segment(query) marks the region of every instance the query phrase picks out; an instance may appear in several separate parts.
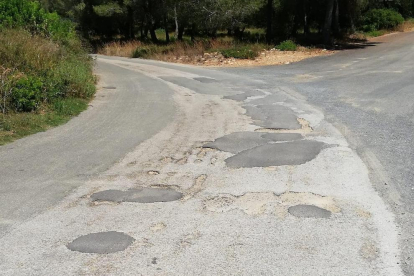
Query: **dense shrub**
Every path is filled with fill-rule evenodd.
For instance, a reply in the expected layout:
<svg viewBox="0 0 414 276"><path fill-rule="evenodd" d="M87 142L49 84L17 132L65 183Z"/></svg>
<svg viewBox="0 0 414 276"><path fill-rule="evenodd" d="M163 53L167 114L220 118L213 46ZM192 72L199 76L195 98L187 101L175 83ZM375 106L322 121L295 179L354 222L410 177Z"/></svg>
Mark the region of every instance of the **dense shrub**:
<svg viewBox="0 0 414 276"><path fill-rule="evenodd" d="M296 51L297 49L297 44L291 40L287 40L280 43L280 44L275 47L277 49L281 51Z"/></svg>
<svg viewBox="0 0 414 276"><path fill-rule="evenodd" d="M149 54L150 52L148 48L142 47L138 47L133 53L132 57L135 58L146 58Z"/></svg>
<svg viewBox="0 0 414 276"><path fill-rule="evenodd" d="M384 29L389 29L394 28L403 23L404 19L402 15L394 10L388 9L374 9L369 11L364 15L363 20L363 30L367 32L372 31Z"/></svg>
<svg viewBox="0 0 414 276"><path fill-rule="evenodd" d="M92 72L92 63L75 32L74 26L71 22L63 20L55 13L48 13L42 9L38 3L27 0L0 0L0 54L1 66L4 72L8 72L7 77L2 77L3 87L0 92L3 101L1 107L2 113L12 110L19 112L27 112L34 111L44 104L49 104L59 99L72 97L81 98L90 98L95 92L94 78Z"/></svg>
<svg viewBox="0 0 414 276"><path fill-rule="evenodd" d="M246 59L254 59L259 56L259 52L256 50L246 46L242 47L239 47L228 49L221 50L221 54L226 58Z"/></svg>
<svg viewBox="0 0 414 276"><path fill-rule="evenodd" d="M28 76L30 77L23 77L19 79L16 83L11 95L11 103L17 112L18 111L29 112L37 109L41 102L42 98L42 90L43 84L40 78L34 77Z"/></svg>
<svg viewBox="0 0 414 276"><path fill-rule="evenodd" d="M61 19L56 13L49 13L42 9L39 3L35 1L21 0L0 0L0 28L12 28L19 27L28 29L33 33L44 35L58 41L67 42L76 37L75 27L74 24L69 21Z"/></svg>

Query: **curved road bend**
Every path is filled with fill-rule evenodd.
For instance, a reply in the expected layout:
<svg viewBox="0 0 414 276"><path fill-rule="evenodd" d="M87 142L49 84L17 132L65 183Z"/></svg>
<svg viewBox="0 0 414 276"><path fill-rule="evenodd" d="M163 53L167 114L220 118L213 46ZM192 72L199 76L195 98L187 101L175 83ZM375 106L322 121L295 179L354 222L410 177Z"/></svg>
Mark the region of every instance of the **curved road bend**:
<svg viewBox="0 0 414 276"><path fill-rule="evenodd" d="M283 67L241 68L212 70L159 62L98 56L97 68L102 88L88 110L65 125L18 141L0 148L0 241L4 245L0 251L0 274L11 275L104 275L141 274L147 275L186 274L289 275L401 275L400 268L408 275L413 275L413 189L413 49L414 33L382 37L375 46L356 51L346 51L330 57L316 58ZM91 205L88 195L98 190L150 185L168 185L183 192L185 196L181 202L149 205L119 204ZM134 244L125 251L105 258L69 251L66 245L80 235L104 231L123 231L134 238ZM286 166L259 168L252 164L278 163L283 159ZM281 142L287 152L281 159L274 160ZM218 139L212 146L220 151L199 149L205 143ZM286 136L274 135L275 128L293 133ZM348 146L347 142L359 153L369 170ZM270 134L258 135L252 123ZM289 150L301 156L298 160L289 158ZM393 216L386 206L391 206L399 226L394 225ZM307 209L306 204L320 206L323 210ZM297 129L299 117L304 118L301 129ZM299 209L288 213L287 208L294 205ZM307 121L314 130L307 129ZM299 132L306 140L297 137Z"/></svg>

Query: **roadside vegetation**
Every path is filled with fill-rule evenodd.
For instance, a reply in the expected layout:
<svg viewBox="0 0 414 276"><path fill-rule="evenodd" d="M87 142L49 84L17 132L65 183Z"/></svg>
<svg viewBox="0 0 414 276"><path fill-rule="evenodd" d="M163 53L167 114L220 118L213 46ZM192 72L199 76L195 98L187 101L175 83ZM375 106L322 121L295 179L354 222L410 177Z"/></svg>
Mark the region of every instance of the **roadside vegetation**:
<svg viewBox="0 0 414 276"><path fill-rule="evenodd" d="M77 115L87 107L87 101L95 94L95 80L92 74L92 63L85 50L72 22L63 19L56 13L46 12L39 3L26 0L0 0L0 119L0 145L36 132L42 131L65 122L73 116Z"/></svg>
<svg viewBox="0 0 414 276"><path fill-rule="evenodd" d="M342 48L337 46L356 34L358 38L368 38L404 28L414 11L414 0L379 1L375 0L293 0L161 0L157 1L139 0L42 0L45 7L71 19L79 24L79 29L100 54L139 58L145 58L188 63L206 64L206 61L225 60L257 60L263 55L268 55L268 51L274 49L273 54L281 55L277 51L287 52L283 56L301 54L319 55L328 53L319 50Z"/></svg>

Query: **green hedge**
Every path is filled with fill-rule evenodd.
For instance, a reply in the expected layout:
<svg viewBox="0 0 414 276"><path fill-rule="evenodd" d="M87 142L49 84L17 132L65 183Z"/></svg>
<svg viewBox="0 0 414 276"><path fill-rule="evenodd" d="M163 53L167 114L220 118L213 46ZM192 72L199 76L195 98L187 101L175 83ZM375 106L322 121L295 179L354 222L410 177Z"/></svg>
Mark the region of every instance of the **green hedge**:
<svg viewBox="0 0 414 276"><path fill-rule="evenodd" d="M379 30L384 29L391 29L396 27L404 22L403 16L399 13L393 10L389 9L374 9L369 11L364 15L363 20L363 30L367 32Z"/></svg>

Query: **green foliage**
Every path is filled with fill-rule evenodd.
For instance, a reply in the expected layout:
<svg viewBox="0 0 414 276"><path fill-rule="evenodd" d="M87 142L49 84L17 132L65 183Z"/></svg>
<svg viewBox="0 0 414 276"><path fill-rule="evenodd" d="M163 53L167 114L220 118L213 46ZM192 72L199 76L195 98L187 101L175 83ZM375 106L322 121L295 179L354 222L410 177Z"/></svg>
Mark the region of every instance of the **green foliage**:
<svg viewBox="0 0 414 276"><path fill-rule="evenodd" d="M93 11L97 14L96 15L104 17L109 17L120 14L124 13L124 11L121 6L117 3L110 2L110 3L100 5L96 6L93 7Z"/></svg>
<svg viewBox="0 0 414 276"><path fill-rule="evenodd" d="M13 108L17 111L30 112L37 109L41 103L42 97L42 90L43 84L40 78L30 76L26 76L21 78L17 81L13 90L12 91L11 100L11 104Z"/></svg>
<svg viewBox="0 0 414 276"><path fill-rule="evenodd" d="M35 111L43 105L46 105L58 99L75 97L80 98L90 98L95 92L95 81L92 71L92 63L90 59L82 48L80 43L75 39L70 42L70 46L53 41L42 36L30 34L28 31L20 29L4 29L0 31L0 56L3 68L12 68L12 70L8 69L9 73L7 79L3 78L5 83L4 87L11 87L12 96L4 97L6 105L2 110L3 113L7 110L25 111L23 112ZM6 95L7 90L2 88L5 92L0 93Z"/></svg>
<svg viewBox="0 0 414 276"><path fill-rule="evenodd" d="M41 113L37 113L33 112L29 113L11 113L0 116L0 145L8 143L25 136L49 129L51 127L57 126L68 121L72 117L77 115L87 108L87 101L83 99L72 98L60 99L56 101Z"/></svg>
<svg viewBox="0 0 414 276"><path fill-rule="evenodd" d="M280 44L275 47L277 49L281 51L296 51L297 49L297 44L291 40L287 40L280 43Z"/></svg>
<svg viewBox="0 0 414 276"><path fill-rule="evenodd" d="M372 9L365 14L363 18L363 30L367 32L372 31L384 29L389 29L394 28L403 23L404 19L402 15L394 10L388 9Z"/></svg>
<svg viewBox="0 0 414 276"><path fill-rule="evenodd" d="M386 31L380 30L375 30L373 31L365 32L365 35L368 37L378 37L383 35L387 32Z"/></svg>
<svg viewBox="0 0 414 276"><path fill-rule="evenodd" d="M85 110L87 106L87 102L83 99L75 98L67 98L65 99L59 99L53 102L51 107L52 107L53 112L60 116L74 116L79 114L84 110Z"/></svg>
<svg viewBox="0 0 414 276"><path fill-rule="evenodd" d="M151 52L149 48L145 47L138 47L133 53L132 58L147 58Z"/></svg>
<svg viewBox="0 0 414 276"><path fill-rule="evenodd" d="M0 28L13 28L20 27L28 30L35 34L40 34L51 38L55 40L64 42L76 38L75 25L69 21L61 19L59 15L55 13L49 13L42 9L39 3L35 1L21 0L0 0Z"/></svg>
<svg viewBox="0 0 414 276"><path fill-rule="evenodd" d="M256 59L254 58L258 57L259 53L258 51L247 46L243 46L241 47L237 47L229 49L225 49L220 51L222 55L226 58L246 59Z"/></svg>

